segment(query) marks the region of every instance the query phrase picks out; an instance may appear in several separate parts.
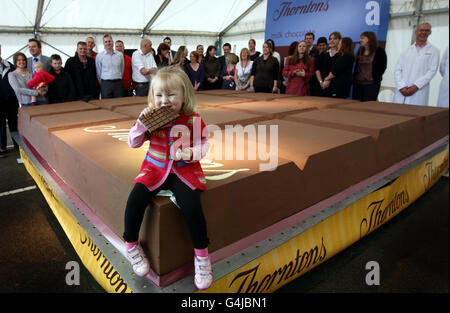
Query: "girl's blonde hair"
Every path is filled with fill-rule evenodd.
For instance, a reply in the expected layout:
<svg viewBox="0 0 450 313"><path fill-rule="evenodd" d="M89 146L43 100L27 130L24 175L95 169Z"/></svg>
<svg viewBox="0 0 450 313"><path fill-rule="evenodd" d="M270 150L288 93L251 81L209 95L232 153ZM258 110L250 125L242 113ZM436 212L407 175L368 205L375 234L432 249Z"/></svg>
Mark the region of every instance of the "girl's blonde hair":
<svg viewBox="0 0 450 313"><path fill-rule="evenodd" d="M151 109L155 107L153 86L155 81L159 81L163 90L167 92L179 88L183 91L183 104L181 109L185 115L189 116L197 112L197 104L195 96L193 87L189 78L186 73L182 70L178 68L174 67L165 67L160 69L152 80L150 91L148 97L148 104Z"/></svg>

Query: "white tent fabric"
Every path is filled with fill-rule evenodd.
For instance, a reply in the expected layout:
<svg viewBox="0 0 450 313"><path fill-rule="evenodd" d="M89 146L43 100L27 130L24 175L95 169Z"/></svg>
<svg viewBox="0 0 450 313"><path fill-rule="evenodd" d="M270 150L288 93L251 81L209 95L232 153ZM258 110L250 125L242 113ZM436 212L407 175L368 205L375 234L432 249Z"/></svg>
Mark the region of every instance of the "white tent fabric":
<svg viewBox="0 0 450 313"><path fill-rule="evenodd" d="M241 49L247 47L249 38L255 39L259 51L265 38L265 20L268 0L133 0L129 1L107 0L2 0L0 4L0 43L2 47L2 57L12 61L12 55L19 50L29 56L27 45L28 39L36 35L43 41L43 54L50 56L55 53L60 54L64 62L70 56L74 56L77 41L84 41L87 36L93 36L97 43L96 51L103 51L102 34L111 33L114 40L123 40L126 49L137 49L142 36L150 38L155 49L165 36L172 37L172 49L176 50L180 45L185 45L191 52L199 43L205 46L214 45L219 38L222 44L228 41L232 46L232 51L238 54ZM390 18L386 46L388 57L388 68L384 76L379 101L392 101L394 86L393 70L400 54L412 41L414 29L418 22L430 22L433 27L429 41L443 52L448 45L449 27L449 0L391 0ZM441 78L438 73L431 83L430 105L436 105ZM330 26L330 33L339 30Z"/></svg>

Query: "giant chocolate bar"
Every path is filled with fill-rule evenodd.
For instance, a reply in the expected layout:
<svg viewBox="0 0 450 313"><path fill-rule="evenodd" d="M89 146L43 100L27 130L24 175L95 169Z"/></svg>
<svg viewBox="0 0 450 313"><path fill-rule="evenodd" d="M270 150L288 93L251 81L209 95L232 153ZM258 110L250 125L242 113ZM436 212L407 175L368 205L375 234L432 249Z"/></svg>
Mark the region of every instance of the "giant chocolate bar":
<svg viewBox="0 0 450 313"><path fill-rule="evenodd" d="M336 103L319 97L316 103L311 99L306 103L278 100L282 97L260 100L256 97L237 103L229 103L225 98L242 97L242 92L226 92L223 101L211 98L198 109L206 123L222 126L211 133L211 148L202 165L207 181L208 190L202 193L202 203L208 225L211 252L224 248L355 184L434 141L448 134L448 109L389 105L385 104ZM122 105L109 105L115 112L101 109L74 113L67 105L67 113L61 113L65 105L50 107L43 113L39 107L19 109L19 132L26 138L85 203L121 238L123 231L123 214L127 198L146 152L147 143L142 148L132 149L127 146L128 131L146 104L120 102ZM185 222L177 207L167 197L156 197L147 211L140 237L154 269L159 275L165 275L192 261L192 246ZM271 153L268 159L263 155L267 148L258 146L259 130L267 131L264 137ZM245 134L240 142L233 132ZM268 166L273 171L261 171L261 165ZM326 103L337 108L330 110L326 109ZM227 123L235 128L223 128ZM378 113L371 113L377 105ZM276 141L277 146L269 146ZM256 149L254 158L252 147Z"/></svg>

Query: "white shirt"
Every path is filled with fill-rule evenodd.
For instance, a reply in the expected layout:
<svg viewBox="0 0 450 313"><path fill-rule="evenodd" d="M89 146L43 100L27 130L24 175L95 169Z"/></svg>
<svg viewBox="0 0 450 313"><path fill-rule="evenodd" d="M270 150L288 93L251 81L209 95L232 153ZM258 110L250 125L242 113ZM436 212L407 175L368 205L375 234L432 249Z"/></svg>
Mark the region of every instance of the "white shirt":
<svg viewBox="0 0 450 313"><path fill-rule="evenodd" d="M394 74L396 85L396 90L394 96L393 102L418 105L429 105L429 83L436 74L439 64L439 50L428 42L427 42L425 46L418 50L415 44L412 45L405 50L400 56L395 69ZM406 97L401 94L400 89L414 85L415 85L420 89L411 96Z"/></svg>
<svg viewBox="0 0 450 313"><path fill-rule="evenodd" d="M246 84L249 80L251 75L252 65L253 67L253 61L248 61L248 62L245 68L242 66L241 62L238 62L236 66L236 69L238 81L240 86L242 86ZM250 86L246 89L249 90ZM237 88L236 86L236 90L238 90Z"/></svg>
<svg viewBox="0 0 450 313"><path fill-rule="evenodd" d="M97 54L95 61L96 65L97 76L99 81L104 80L111 80L122 79L123 74L124 70L124 58L123 54L119 51L113 50L113 52L109 53L105 50Z"/></svg>
<svg viewBox="0 0 450 313"><path fill-rule="evenodd" d="M442 59L440 65L440 74L441 74L443 78L441 82L439 96L437 106L440 107L444 107L448 108L449 106L449 47L447 47L442 57Z"/></svg>
<svg viewBox="0 0 450 313"><path fill-rule="evenodd" d="M141 74L140 70L143 68L148 69L153 68L157 68L157 66L153 56L150 51L144 55L142 51L138 49L132 53L132 78L133 82L146 83L150 81L145 76Z"/></svg>

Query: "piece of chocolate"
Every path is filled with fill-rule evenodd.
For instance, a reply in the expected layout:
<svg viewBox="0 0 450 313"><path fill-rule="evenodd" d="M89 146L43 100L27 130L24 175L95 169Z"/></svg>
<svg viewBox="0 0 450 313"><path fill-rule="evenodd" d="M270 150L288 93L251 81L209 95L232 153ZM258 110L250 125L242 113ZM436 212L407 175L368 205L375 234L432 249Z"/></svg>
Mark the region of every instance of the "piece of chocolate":
<svg viewBox="0 0 450 313"><path fill-rule="evenodd" d="M153 111L149 117L142 116L144 115L139 116L139 120L145 125L150 133L154 131L176 119L179 117L179 114L177 113L172 109L168 107L162 107L159 109L157 109Z"/></svg>

